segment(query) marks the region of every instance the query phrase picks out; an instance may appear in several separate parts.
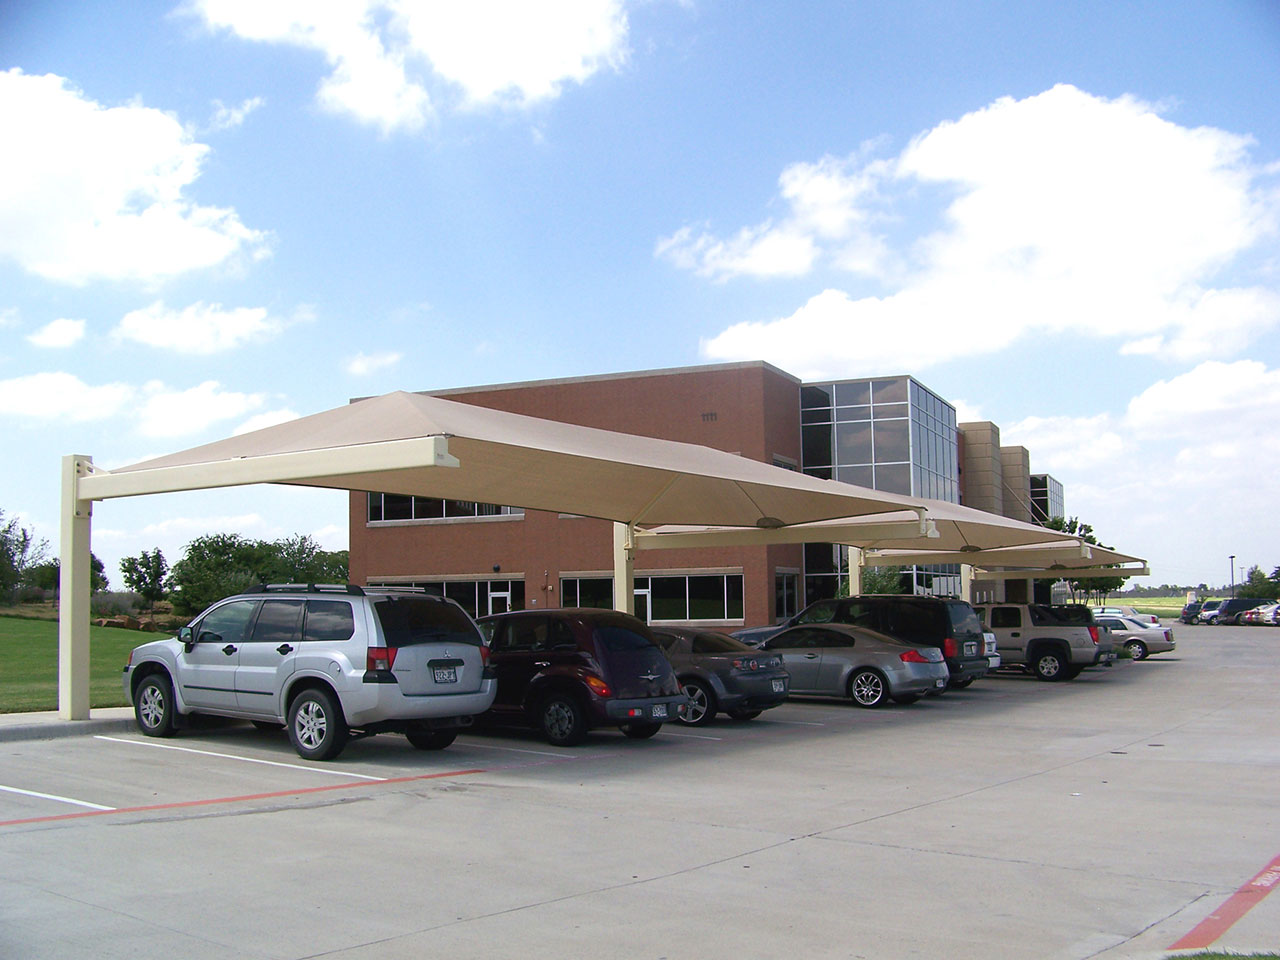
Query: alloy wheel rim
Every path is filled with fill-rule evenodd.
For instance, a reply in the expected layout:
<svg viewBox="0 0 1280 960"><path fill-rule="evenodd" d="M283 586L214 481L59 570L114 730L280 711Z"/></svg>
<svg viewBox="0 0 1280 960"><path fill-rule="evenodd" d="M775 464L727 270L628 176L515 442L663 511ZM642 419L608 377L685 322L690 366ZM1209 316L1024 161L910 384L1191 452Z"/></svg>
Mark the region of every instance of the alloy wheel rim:
<svg viewBox="0 0 1280 960"><path fill-rule="evenodd" d="M327 727L325 714L322 707L314 701L308 701L302 705L298 712L295 725L299 742L309 749L313 749L319 746L324 739Z"/></svg>
<svg viewBox="0 0 1280 960"><path fill-rule="evenodd" d="M855 679L855 696L860 703L873 703L882 695L882 686L878 677L872 674L863 674Z"/></svg>
<svg viewBox="0 0 1280 960"><path fill-rule="evenodd" d="M545 715L547 730L553 736L558 738L566 736L572 726L572 718L570 709L566 704L560 701L555 701L547 707Z"/></svg>
<svg viewBox="0 0 1280 960"><path fill-rule="evenodd" d="M690 700L689 705L683 718L686 722L695 723L706 715L708 707L707 692L697 685L692 685L685 688L686 693Z"/></svg>
<svg viewBox="0 0 1280 960"><path fill-rule="evenodd" d="M139 709L145 724L149 727L156 727L162 719L164 711L164 704L163 695L159 689L154 686L148 686L144 691L139 704Z"/></svg>

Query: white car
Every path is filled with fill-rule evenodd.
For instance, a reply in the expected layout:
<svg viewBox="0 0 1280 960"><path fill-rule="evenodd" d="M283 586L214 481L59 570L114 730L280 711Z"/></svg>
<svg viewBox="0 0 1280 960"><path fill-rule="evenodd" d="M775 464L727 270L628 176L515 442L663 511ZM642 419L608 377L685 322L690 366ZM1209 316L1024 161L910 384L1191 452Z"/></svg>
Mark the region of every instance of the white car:
<svg viewBox="0 0 1280 960"><path fill-rule="evenodd" d="M1154 615L1141 613L1132 606L1100 606L1091 608L1095 618L1099 616L1116 616L1134 619L1147 623L1158 624L1160 619Z"/></svg>
<svg viewBox="0 0 1280 960"><path fill-rule="evenodd" d="M1135 661L1141 660L1154 653L1173 651L1176 647L1171 629L1152 624L1130 617L1123 617L1104 614L1096 617L1098 624L1108 628L1113 645L1118 649L1124 647Z"/></svg>

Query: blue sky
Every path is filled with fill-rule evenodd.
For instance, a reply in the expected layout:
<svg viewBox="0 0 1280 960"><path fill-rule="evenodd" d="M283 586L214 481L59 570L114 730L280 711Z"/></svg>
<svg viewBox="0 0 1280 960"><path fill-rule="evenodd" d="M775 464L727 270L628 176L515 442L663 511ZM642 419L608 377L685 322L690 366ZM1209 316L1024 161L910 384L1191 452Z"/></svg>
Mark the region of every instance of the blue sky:
<svg viewBox="0 0 1280 960"><path fill-rule="evenodd" d="M1154 582L1225 584L1229 562L1274 568L1280 337L1280 8L1268 0L1201 2L662 2L469 3L351 2L48 3L7 0L0 20L0 425L9 461L0 473L0 507L57 545L59 457L83 452L109 468L340 404L359 395L764 358L803 378L912 374L958 407L962 419L990 419L1066 486L1067 512L1093 524L1103 542L1150 559ZM100 503L93 544L118 587L118 558L160 545L172 562L191 537L218 529L271 539L307 532L332 549L347 545L345 497L333 493L256 488Z"/></svg>

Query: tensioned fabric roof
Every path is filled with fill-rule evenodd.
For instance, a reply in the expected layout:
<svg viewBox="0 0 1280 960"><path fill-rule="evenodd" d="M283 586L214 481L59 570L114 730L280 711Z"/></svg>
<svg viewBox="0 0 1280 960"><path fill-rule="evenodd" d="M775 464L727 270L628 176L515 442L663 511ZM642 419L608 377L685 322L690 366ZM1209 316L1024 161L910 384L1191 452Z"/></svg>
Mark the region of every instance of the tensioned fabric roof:
<svg viewBox="0 0 1280 960"><path fill-rule="evenodd" d="M577 514L633 524L709 524L736 527L770 528L825 519L906 510L917 520L924 509L921 500L812 477L714 449L533 418L421 394L394 392L108 472L97 468L81 482L81 497L92 499L257 482L271 482L474 501Z"/></svg>

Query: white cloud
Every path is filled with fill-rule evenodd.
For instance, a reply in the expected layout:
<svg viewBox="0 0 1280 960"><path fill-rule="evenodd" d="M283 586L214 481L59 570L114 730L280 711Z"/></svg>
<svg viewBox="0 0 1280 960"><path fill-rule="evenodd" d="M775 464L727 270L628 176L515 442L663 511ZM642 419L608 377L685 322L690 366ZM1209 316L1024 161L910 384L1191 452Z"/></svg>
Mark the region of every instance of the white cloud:
<svg viewBox="0 0 1280 960"><path fill-rule="evenodd" d="M156 380L145 386L146 395L138 411L140 433L150 437L175 437L198 433L218 422L240 417L262 406L265 398L262 394L247 394L223 390L218 382L210 380L186 390L172 390Z"/></svg>
<svg viewBox="0 0 1280 960"><path fill-rule="evenodd" d="M195 303L180 310L168 309L160 300L146 307L127 313L113 332L113 337L181 353L206 355L232 349L247 342L266 339L277 334L283 326L283 321L270 316L265 308L225 308L220 304Z"/></svg>
<svg viewBox="0 0 1280 960"><path fill-rule="evenodd" d="M83 338L86 326L86 321L82 319L59 318L52 321L48 324L31 334L26 339L35 346L56 349L70 347Z"/></svg>
<svg viewBox="0 0 1280 960"><path fill-rule="evenodd" d="M1231 363L1212 361L1203 363L1187 373L1155 383L1129 403L1125 419L1134 429L1190 440L1209 434L1221 441L1231 438L1254 439L1275 430L1276 411L1280 411L1280 371L1270 370L1260 361L1243 360Z"/></svg>
<svg viewBox="0 0 1280 960"><path fill-rule="evenodd" d="M1001 444L1027 447L1035 461L1032 469L1037 472L1071 469L1092 468L1115 462L1125 449L1125 441L1115 427L1109 414L1101 414L1090 417L1030 417L1001 428Z"/></svg>
<svg viewBox="0 0 1280 960"><path fill-rule="evenodd" d="M214 100L214 113L203 129L207 132L218 132L239 127L249 115L264 105L265 101L261 96L245 99L239 106L228 107L219 100Z"/></svg>
<svg viewBox="0 0 1280 960"><path fill-rule="evenodd" d="M360 352L345 365L348 373L358 376L363 376L394 365L400 361L402 354L397 352L386 352L370 355Z"/></svg>
<svg viewBox="0 0 1280 960"><path fill-rule="evenodd" d="M69 420L80 422L106 419L120 413L133 398L135 391L132 386L122 383L113 383L91 387L72 374L64 372L43 372L0 381L0 414L47 421Z"/></svg>
<svg viewBox="0 0 1280 960"><path fill-rule="evenodd" d="M688 226L657 243L657 255L711 278L802 275L820 265L870 277L890 291L881 296L856 296L834 288L819 294L789 317L735 325L702 344L710 359L777 358L807 376L871 372L902 365L901 331L911 331L910 359L913 370L968 354L994 352L1034 332L1116 339L1124 353L1157 353L1181 360L1224 356L1280 323L1280 290L1226 273L1275 237L1280 201L1266 170L1250 164L1250 139L1214 128L1185 128L1161 117L1157 108L1129 97L1110 100L1062 85L1021 101L1006 98L915 138L893 162L855 157L787 167L779 181L788 216L743 229L727 241ZM925 228L896 221L894 212L942 195Z"/></svg>
<svg viewBox="0 0 1280 960"><path fill-rule="evenodd" d="M332 70L322 81L316 98L324 109L379 127L383 132L419 129L435 115L429 83L443 83L461 92L463 107L497 104L522 106L558 96L566 83L583 83L602 69L619 67L626 59L627 18L619 0L562 0L553 4L533 4L515 0L475 0L462 4L424 4L407 0L371 0L342 4L322 4L299 0L280 0L267 4L246 0L195 0L191 7L210 27L225 29L245 39L296 46L321 52Z"/></svg>
<svg viewBox="0 0 1280 960"><path fill-rule="evenodd" d="M232 431L232 435L236 436L297 419L300 415L291 409L281 409L258 414L241 424Z"/></svg>
<svg viewBox="0 0 1280 960"><path fill-rule="evenodd" d="M30 76L16 68L0 73L0 125L11 148L0 151L0 258L12 259L29 272L51 280L79 284L98 279L154 282L189 271L222 264L241 254L266 255L265 235L243 225L234 210L195 204L184 193L198 178L209 147L197 142L174 116L136 104L109 108L87 98L56 75Z"/></svg>

